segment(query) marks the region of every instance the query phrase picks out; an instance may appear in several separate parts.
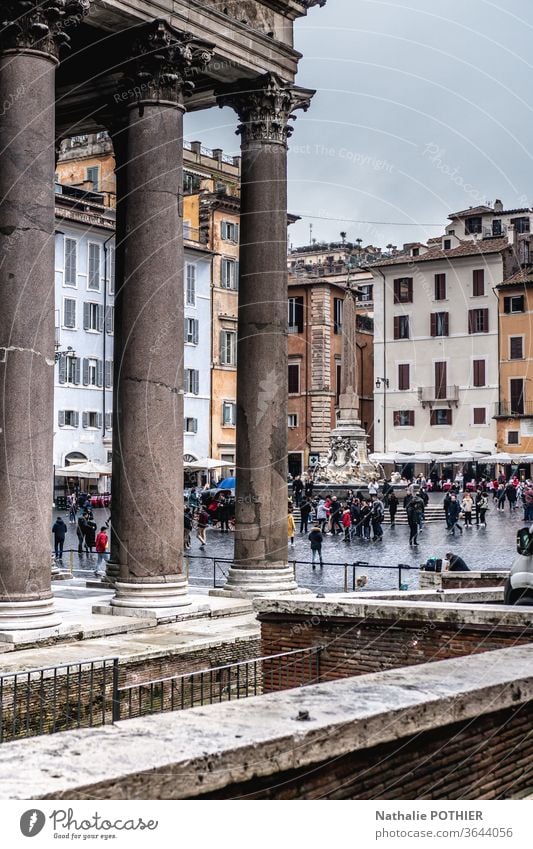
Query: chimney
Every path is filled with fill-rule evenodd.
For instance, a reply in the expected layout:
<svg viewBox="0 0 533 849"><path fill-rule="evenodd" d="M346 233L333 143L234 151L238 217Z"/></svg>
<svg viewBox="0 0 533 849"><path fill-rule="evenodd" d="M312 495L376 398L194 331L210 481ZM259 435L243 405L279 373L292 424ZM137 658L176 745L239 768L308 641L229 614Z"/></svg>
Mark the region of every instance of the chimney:
<svg viewBox="0 0 533 849"><path fill-rule="evenodd" d="M503 204L501 200L500 199L496 199L494 203L494 212L501 213L503 212Z"/></svg>
<svg viewBox="0 0 533 849"><path fill-rule="evenodd" d="M213 158L219 162L223 161L222 160L223 150L218 148L212 150Z"/></svg>
<svg viewBox="0 0 533 849"><path fill-rule="evenodd" d="M199 155L201 154L201 142L199 141L192 141L191 144L191 151L196 154Z"/></svg>

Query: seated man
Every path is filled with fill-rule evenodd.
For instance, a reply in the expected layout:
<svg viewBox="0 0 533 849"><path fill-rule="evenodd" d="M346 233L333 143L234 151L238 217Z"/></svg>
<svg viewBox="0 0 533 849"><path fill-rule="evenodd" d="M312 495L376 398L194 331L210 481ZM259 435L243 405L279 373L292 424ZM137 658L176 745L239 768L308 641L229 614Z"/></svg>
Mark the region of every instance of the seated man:
<svg viewBox="0 0 533 849"><path fill-rule="evenodd" d="M446 559L448 563L448 571L470 571L464 560L459 556L449 551L446 555Z"/></svg>

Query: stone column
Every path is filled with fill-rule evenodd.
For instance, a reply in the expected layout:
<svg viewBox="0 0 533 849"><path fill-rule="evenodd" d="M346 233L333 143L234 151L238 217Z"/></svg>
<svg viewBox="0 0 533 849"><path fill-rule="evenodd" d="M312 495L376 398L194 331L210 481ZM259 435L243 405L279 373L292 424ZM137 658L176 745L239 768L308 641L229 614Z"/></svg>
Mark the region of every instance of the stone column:
<svg viewBox="0 0 533 849"><path fill-rule="evenodd" d="M219 106L230 105L236 110L241 122L237 131L241 136L241 207L237 374L236 489L236 524L234 565L230 570L226 591L238 594L256 594L297 589L292 567L288 566L287 514L288 510L287 471L287 319L288 315L287 244L287 140L292 130L288 123L294 108L308 108L313 92L295 88L270 72L254 81L241 81L219 96Z"/></svg>
<svg viewBox="0 0 533 849"><path fill-rule="evenodd" d="M190 603L182 560L183 536L183 242L181 211L178 207L182 187L183 95L193 88L188 78L209 63L210 46L194 41L190 35L175 31L164 21L156 20L133 31L131 73L117 99L117 107L125 110L121 128L114 131L117 166L117 290L115 304L113 486L112 514L113 553L120 569L112 611L121 614L149 610L164 615Z"/></svg>
<svg viewBox="0 0 533 849"><path fill-rule="evenodd" d="M0 29L0 257L0 631L49 628L60 623L53 609L51 586L54 346L54 229L55 73L61 47L69 44L65 29L76 24L88 9L88 0L73 0L66 9L62 0L12 0L2 3Z"/></svg>

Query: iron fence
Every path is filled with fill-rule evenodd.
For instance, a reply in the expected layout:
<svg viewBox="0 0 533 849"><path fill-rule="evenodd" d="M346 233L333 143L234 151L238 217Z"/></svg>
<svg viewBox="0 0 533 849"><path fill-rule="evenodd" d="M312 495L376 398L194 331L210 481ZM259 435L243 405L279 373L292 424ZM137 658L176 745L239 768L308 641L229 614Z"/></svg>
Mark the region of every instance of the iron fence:
<svg viewBox="0 0 533 849"><path fill-rule="evenodd" d="M0 743L27 737L53 733L66 730L104 725L112 721L114 701L118 687L118 658L110 658L4 674L0 678Z"/></svg>
<svg viewBox="0 0 533 849"><path fill-rule="evenodd" d="M320 660L321 646L286 652L145 682L125 685L118 688L113 704L113 721L214 704L312 684L320 682Z"/></svg>

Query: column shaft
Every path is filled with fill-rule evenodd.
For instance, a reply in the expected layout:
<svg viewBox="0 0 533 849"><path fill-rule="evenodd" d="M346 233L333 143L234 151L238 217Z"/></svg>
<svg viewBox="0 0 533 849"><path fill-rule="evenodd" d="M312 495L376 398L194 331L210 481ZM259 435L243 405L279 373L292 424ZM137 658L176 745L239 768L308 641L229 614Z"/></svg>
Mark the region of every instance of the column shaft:
<svg viewBox="0 0 533 849"><path fill-rule="evenodd" d="M2 306L0 313L0 566L0 629L13 628L46 627L57 623L53 613L51 588L52 462L54 361L54 135L55 128L54 93L55 60L44 52L7 50L0 55L0 103L5 105L0 124L0 287Z"/></svg>

